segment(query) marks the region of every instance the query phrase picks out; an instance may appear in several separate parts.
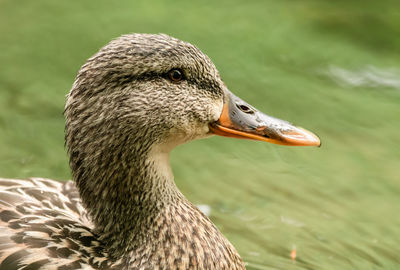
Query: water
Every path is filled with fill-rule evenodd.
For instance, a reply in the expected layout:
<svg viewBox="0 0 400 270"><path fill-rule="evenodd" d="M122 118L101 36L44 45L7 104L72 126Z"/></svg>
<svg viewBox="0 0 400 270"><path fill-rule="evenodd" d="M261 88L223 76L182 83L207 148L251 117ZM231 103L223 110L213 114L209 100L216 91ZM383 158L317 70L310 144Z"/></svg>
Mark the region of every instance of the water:
<svg viewBox="0 0 400 270"><path fill-rule="evenodd" d="M39 176L63 180L71 178L63 143L63 104L76 72L86 59L113 37L132 32L167 33L195 44L211 57L231 91L267 114L293 122L318 134L322 141L322 148L302 148L271 145L267 143L221 138L213 138L179 146L172 154L172 163L177 185L192 202L204 205L212 220L235 246L246 262L248 269L399 269L400 261L400 181L399 177L400 151L400 107L399 74L400 22L398 1L265 1L171 2L121 1L116 4L107 1L81 2L25 1L4 1L0 2L0 63L0 176L18 178ZM295 248L297 257L291 258Z"/></svg>
<svg viewBox="0 0 400 270"><path fill-rule="evenodd" d="M339 67L331 66L326 73L329 76L342 86L364 87L377 88L389 88L400 89L400 70L391 68L384 69L380 69L376 67L372 66L368 66L355 71L349 70L344 69Z"/></svg>

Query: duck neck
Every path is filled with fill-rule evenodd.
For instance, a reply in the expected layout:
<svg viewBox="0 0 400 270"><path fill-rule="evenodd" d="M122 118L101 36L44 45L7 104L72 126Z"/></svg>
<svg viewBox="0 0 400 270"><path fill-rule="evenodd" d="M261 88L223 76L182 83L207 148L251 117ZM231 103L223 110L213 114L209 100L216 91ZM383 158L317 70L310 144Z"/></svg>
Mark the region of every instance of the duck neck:
<svg viewBox="0 0 400 270"><path fill-rule="evenodd" d="M111 257L117 258L148 243L152 243L152 228L160 225L158 221L167 207L173 204L177 204L186 200L175 185L169 162L169 151L164 151L156 146L151 149L135 154L133 160L121 160L117 162L110 162L108 166L93 179L87 179L93 182L97 182L97 188L91 192L90 200L85 192L80 189L83 200L87 207L95 227L94 231L108 248L108 252Z"/></svg>

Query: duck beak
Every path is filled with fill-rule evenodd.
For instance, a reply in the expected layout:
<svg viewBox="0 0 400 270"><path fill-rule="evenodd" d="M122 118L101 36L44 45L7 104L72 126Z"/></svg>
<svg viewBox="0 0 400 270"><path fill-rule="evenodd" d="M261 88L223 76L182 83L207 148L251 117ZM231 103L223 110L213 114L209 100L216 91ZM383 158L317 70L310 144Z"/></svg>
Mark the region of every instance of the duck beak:
<svg viewBox="0 0 400 270"><path fill-rule="evenodd" d="M267 115L259 111L228 91L227 93L220 118L215 122L209 125L211 133L222 136L244 139L249 139L263 141L281 145L298 146L320 146L321 144L320 140L315 134L300 127L297 127L288 122Z"/></svg>

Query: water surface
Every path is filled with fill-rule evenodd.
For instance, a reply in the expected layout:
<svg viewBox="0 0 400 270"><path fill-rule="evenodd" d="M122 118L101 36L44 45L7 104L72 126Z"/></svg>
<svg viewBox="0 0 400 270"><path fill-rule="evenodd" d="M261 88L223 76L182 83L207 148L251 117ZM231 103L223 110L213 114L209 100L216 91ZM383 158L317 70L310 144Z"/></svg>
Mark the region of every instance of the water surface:
<svg viewBox="0 0 400 270"><path fill-rule="evenodd" d="M301 148L277 146L265 143L222 138L211 138L178 147L172 154L172 163L177 184L185 195L195 203L209 206L211 218L238 250L250 269L398 269L400 265L400 181L399 177L400 151L400 106L399 75L400 21L398 1L231 1L205 1L201 2L177 1L117 1L54 2L49 0L21 1L2 0L0 4L0 149L0 176L18 178L39 176L63 180L70 178L63 142L63 104L78 69L88 57L112 38L130 32L166 33L195 44L211 57L231 91L266 113L298 124L317 133L322 139L322 148ZM296 258L291 257L295 248Z"/></svg>

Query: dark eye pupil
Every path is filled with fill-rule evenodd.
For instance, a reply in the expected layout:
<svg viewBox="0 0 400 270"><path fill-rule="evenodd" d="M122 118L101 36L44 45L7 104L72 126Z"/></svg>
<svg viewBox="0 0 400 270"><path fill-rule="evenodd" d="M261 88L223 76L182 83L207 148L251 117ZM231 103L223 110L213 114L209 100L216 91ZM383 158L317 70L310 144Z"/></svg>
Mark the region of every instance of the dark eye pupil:
<svg viewBox="0 0 400 270"><path fill-rule="evenodd" d="M181 73L178 71L174 71L173 74L173 78L176 79L180 79L181 77Z"/></svg>
<svg viewBox="0 0 400 270"><path fill-rule="evenodd" d="M182 71L181 71L177 69L174 69L169 72L169 76L170 80L175 81L173 82L178 82L182 80L183 79L183 75Z"/></svg>

